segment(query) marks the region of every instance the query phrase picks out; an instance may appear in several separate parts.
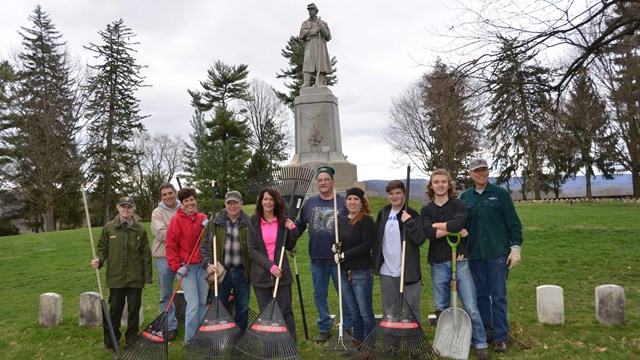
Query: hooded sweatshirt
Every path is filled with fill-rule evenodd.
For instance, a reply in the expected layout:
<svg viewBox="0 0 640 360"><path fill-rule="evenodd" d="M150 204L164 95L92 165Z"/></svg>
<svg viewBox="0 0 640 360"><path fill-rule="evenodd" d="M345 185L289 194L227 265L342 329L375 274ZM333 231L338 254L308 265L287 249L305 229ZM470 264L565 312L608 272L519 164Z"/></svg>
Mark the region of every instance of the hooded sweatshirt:
<svg viewBox="0 0 640 360"><path fill-rule="evenodd" d="M166 257L166 233L171 220L181 206L180 200L176 200L176 205L173 209L168 207L163 201L159 202L158 206L153 210L151 220L151 230L154 237L151 251L153 257L160 258Z"/></svg>

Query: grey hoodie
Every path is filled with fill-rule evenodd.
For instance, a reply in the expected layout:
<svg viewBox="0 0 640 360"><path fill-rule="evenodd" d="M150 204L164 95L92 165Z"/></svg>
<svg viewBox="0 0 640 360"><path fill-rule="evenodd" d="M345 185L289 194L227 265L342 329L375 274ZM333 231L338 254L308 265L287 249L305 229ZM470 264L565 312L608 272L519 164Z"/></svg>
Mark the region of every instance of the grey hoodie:
<svg viewBox="0 0 640 360"><path fill-rule="evenodd" d="M170 222L178 209L181 208L181 204L179 200L176 200L176 207L172 209L167 206L163 201L159 202L158 206L153 210L151 220L151 230L154 237L151 252L153 257L160 258L166 257L166 232Z"/></svg>

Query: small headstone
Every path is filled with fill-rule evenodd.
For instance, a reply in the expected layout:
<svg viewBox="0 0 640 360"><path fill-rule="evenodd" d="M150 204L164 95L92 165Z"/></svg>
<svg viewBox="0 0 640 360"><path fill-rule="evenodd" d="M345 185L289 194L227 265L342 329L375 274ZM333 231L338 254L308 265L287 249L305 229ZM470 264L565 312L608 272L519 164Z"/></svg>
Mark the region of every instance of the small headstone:
<svg viewBox="0 0 640 360"><path fill-rule="evenodd" d="M80 295L80 308L79 325L86 327L99 327L102 323L102 318L101 301L100 294L96 292L85 292Z"/></svg>
<svg viewBox="0 0 640 360"><path fill-rule="evenodd" d="M429 314L428 317L428 325L431 326L436 326L437 324L437 320L438 320L436 315L434 314Z"/></svg>
<svg viewBox="0 0 640 360"><path fill-rule="evenodd" d="M618 285L610 284L597 286L595 289L596 319L602 324L610 325L617 324L623 324L625 321L625 295L624 288Z"/></svg>
<svg viewBox="0 0 640 360"><path fill-rule="evenodd" d="M537 301L537 314L538 322L546 324L564 324L564 314L563 291L561 287L553 285L544 285L536 287Z"/></svg>
<svg viewBox="0 0 640 360"><path fill-rule="evenodd" d="M179 290L176 294L174 301L175 311L175 315L179 325L184 325L185 320L186 308L186 301L184 296L184 292L183 290Z"/></svg>
<svg viewBox="0 0 640 360"><path fill-rule="evenodd" d="M39 323L42 326L50 327L54 326L59 325L62 319L62 295L55 293L45 293L40 296Z"/></svg>
<svg viewBox="0 0 640 360"><path fill-rule="evenodd" d="M125 299L125 304L122 315L121 320L121 326L126 327L128 326L128 305ZM143 308L141 305L139 312L139 325L143 325L144 321Z"/></svg>

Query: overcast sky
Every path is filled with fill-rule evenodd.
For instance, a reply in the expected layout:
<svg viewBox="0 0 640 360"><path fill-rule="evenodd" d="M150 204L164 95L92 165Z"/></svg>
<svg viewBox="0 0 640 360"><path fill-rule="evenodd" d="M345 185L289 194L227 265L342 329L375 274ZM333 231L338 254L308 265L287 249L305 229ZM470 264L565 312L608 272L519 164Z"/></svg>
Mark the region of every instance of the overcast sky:
<svg viewBox="0 0 640 360"><path fill-rule="evenodd" d="M138 94L143 115L150 115L143 123L151 133L175 133L188 140L192 110L187 89L199 89L199 81L205 79L207 70L217 59L229 64L249 64L250 78L260 78L280 90L285 90L280 79L275 78L276 73L288 65L280 53L290 36L298 34L301 22L308 17L306 6L311 0L191 0L187 1L149 0L21 0L4 2L0 16L0 58L4 59L20 49L19 27L33 27L28 18L38 3L47 12L66 42L70 53L84 62L91 61L90 54L81 46L100 42L98 31L105 29L107 24L120 19L137 34L139 64L149 66L142 71L150 87L141 89ZM388 122L391 99L399 94L428 69L420 64L431 64L439 54L432 50L443 44L431 34L436 30L442 30L456 14L441 1L409 0L396 1L364 0L323 0L315 2L319 9L319 16L328 23L333 38L328 44L330 56L336 56L339 83L331 88L339 103L343 153L358 167L358 180L403 178L403 162L396 159L381 135ZM424 177L416 172L414 177Z"/></svg>

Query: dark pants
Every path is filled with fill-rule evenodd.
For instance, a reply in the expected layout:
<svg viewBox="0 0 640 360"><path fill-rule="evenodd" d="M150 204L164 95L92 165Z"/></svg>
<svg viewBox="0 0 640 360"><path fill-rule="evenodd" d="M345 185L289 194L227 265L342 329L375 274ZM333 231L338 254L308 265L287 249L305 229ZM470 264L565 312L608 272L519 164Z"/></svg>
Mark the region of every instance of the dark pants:
<svg viewBox="0 0 640 360"><path fill-rule="evenodd" d="M294 316L292 308L292 287L290 283L286 285L279 285L276 297L277 303L281 311L287 327L294 341L297 343L297 339ZM273 287L267 288L258 288L254 287L254 290L259 307L261 312L268 306L273 298Z"/></svg>
<svg viewBox="0 0 640 360"><path fill-rule="evenodd" d="M142 288L111 288L109 296L109 309L111 321L114 329L116 340L119 341L121 337L120 327L122 315L126 299L128 313L128 317L127 321L128 325L125 335L125 341L132 341L137 338L139 330L139 313L141 306L141 300ZM109 344L108 334L105 334L105 344Z"/></svg>
<svg viewBox="0 0 640 360"><path fill-rule="evenodd" d="M250 295L250 285L245 276L244 268L238 268L234 270L228 270L222 283L218 285L218 294L221 304L228 308L228 300L231 293L233 292L235 305L235 321L243 334L246 329L248 321L248 314ZM214 301L215 292L211 288L210 297L211 301Z"/></svg>

